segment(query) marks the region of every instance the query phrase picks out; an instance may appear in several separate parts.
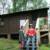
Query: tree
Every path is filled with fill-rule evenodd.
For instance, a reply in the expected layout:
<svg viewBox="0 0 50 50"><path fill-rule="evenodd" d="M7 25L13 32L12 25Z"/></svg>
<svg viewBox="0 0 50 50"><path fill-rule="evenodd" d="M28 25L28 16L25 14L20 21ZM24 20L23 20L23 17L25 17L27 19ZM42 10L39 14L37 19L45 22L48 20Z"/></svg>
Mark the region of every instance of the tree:
<svg viewBox="0 0 50 50"><path fill-rule="evenodd" d="M43 8L47 7L47 3L46 0L10 0L13 2L10 2L14 4L12 4L13 6L12 10L10 7L11 7L10 3L8 3L8 0L0 0L1 6L2 4L2 7L3 11L2 9L3 13L5 12L4 9L5 10L9 12L7 13L17 12L15 11L19 12L17 11L23 11L32 10L36 9ZM6 6L7 6L7 7L6 8Z"/></svg>
<svg viewBox="0 0 50 50"><path fill-rule="evenodd" d="M28 0L13 0L13 11L16 12L14 11L19 11L23 10L23 12L26 8L26 1Z"/></svg>
<svg viewBox="0 0 50 50"><path fill-rule="evenodd" d="M14 13L16 11L23 11L30 10L34 9L47 7L47 3L46 0L13 0L13 9ZM31 8L31 6L32 6L32 7Z"/></svg>
<svg viewBox="0 0 50 50"><path fill-rule="evenodd" d="M43 8L47 7L47 4L46 0L37 0L37 8Z"/></svg>
<svg viewBox="0 0 50 50"><path fill-rule="evenodd" d="M3 14L8 13L9 5L7 2L7 0L0 0L1 8L0 6L1 10L1 14Z"/></svg>

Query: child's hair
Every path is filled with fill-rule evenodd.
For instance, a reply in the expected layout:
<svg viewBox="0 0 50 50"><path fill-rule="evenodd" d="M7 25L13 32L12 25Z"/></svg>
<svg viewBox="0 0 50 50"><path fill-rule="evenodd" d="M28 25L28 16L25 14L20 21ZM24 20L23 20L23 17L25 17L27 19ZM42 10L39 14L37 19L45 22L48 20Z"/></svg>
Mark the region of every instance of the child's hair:
<svg viewBox="0 0 50 50"><path fill-rule="evenodd" d="M31 25L30 23L29 28L31 27L35 28L32 23Z"/></svg>
<svg viewBox="0 0 50 50"><path fill-rule="evenodd" d="M32 24L29 24L29 28L32 27L33 27Z"/></svg>

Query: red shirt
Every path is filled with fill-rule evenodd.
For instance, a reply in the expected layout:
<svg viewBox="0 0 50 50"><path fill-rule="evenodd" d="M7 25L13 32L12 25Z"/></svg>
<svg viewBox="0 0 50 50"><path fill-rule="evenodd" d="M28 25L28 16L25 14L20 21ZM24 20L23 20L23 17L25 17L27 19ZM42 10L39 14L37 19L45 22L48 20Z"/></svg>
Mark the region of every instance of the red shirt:
<svg viewBox="0 0 50 50"><path fill-rule="evenodd" d="M36 32L34 28L30 28L29 30L28 28L27 35L30 36L35 36Z"/></svg>

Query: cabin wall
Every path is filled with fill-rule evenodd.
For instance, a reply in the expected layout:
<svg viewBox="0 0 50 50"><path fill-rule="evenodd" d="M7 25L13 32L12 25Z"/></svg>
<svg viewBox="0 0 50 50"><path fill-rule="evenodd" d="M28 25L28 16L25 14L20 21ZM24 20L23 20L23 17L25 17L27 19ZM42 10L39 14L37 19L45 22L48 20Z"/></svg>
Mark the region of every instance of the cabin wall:
<svg viewBox="0 0 50 50"><path fill-rule="evenodd" d="M2 17L4 22L4 26L1 27L0 25L0 33L7 34L13 34L19 31L16 31L20 29L20 19L29 19L29 21L31 24L32 22L35 27L37 17L46 17L47 15L47 10L38 10L36 11L27 12L18 14L13 15L15 14L11 15L6 15Z"/></svg>
<svg viewBox="0 0 50 50"><path fill-rule="evenodd" d="M10 17L6 17L2 18L4 23L4 26L0 26L0 32L5 33L9 33L16 32L17 27L16 26L18 25L17 20L18 18L14 16Z"/></svg>
<svg viewBox="0 0 50 50"><path fill-rule="evenodd" d="M4 25L2 26L0 26L0 33L8 33L8 29L9 25L8 24L8 18L6 17L7 18L2 18L4 23Z"/></svg>
<svg viewBox="0 0 50 50"><path fill-rule="evenodd" d="M43 14L40 16L39 15L38 13L36 16L36 13L31 13L33 14L29 13L28 14L24 14L22 15L21 13L21 15L17 17L17 15L15 16L6 17L2 18L5 20L3 20L4 22L4 26L0 26L0 32L6 33L10 32L8 33L16 32L17 26L20 26L19 21L21 19L25 19L26 18L30 20L29 22L35 24L36 22L36 20L38 16L41 17L44 17L48 15L44 14ZM45 11L45 13L46 13L46 12ZM18 20L18 21L17 22L17 20Z"/></svg>

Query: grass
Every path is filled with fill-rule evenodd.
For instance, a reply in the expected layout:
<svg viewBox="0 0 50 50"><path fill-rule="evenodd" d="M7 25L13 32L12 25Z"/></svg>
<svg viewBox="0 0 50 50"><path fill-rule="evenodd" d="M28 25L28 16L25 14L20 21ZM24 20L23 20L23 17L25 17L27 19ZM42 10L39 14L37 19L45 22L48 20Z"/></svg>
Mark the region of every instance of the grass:
<svg viewBox="0 0 50 50"><path fill-rule="evenodd" d="M39 49L42 50L50 50L50 46L48 45L46 45L42 44Z"/></svg>
<svg viewBox="0 0 50 50"><path fill-rule="evenodd" d="M19 50L19 45L18 40L14 40L4 39L0 39L0 50ZM47 46L43 44L44 45L41 45L39 49L42 50L50 50L50 46Z"/></svg>
<svg viewBox="0 0 50 50"><path fill-rule="evenodd" d="M19 50L19 45L18 40L12 40L4 39L0 39L0 50Z"/></svg>

